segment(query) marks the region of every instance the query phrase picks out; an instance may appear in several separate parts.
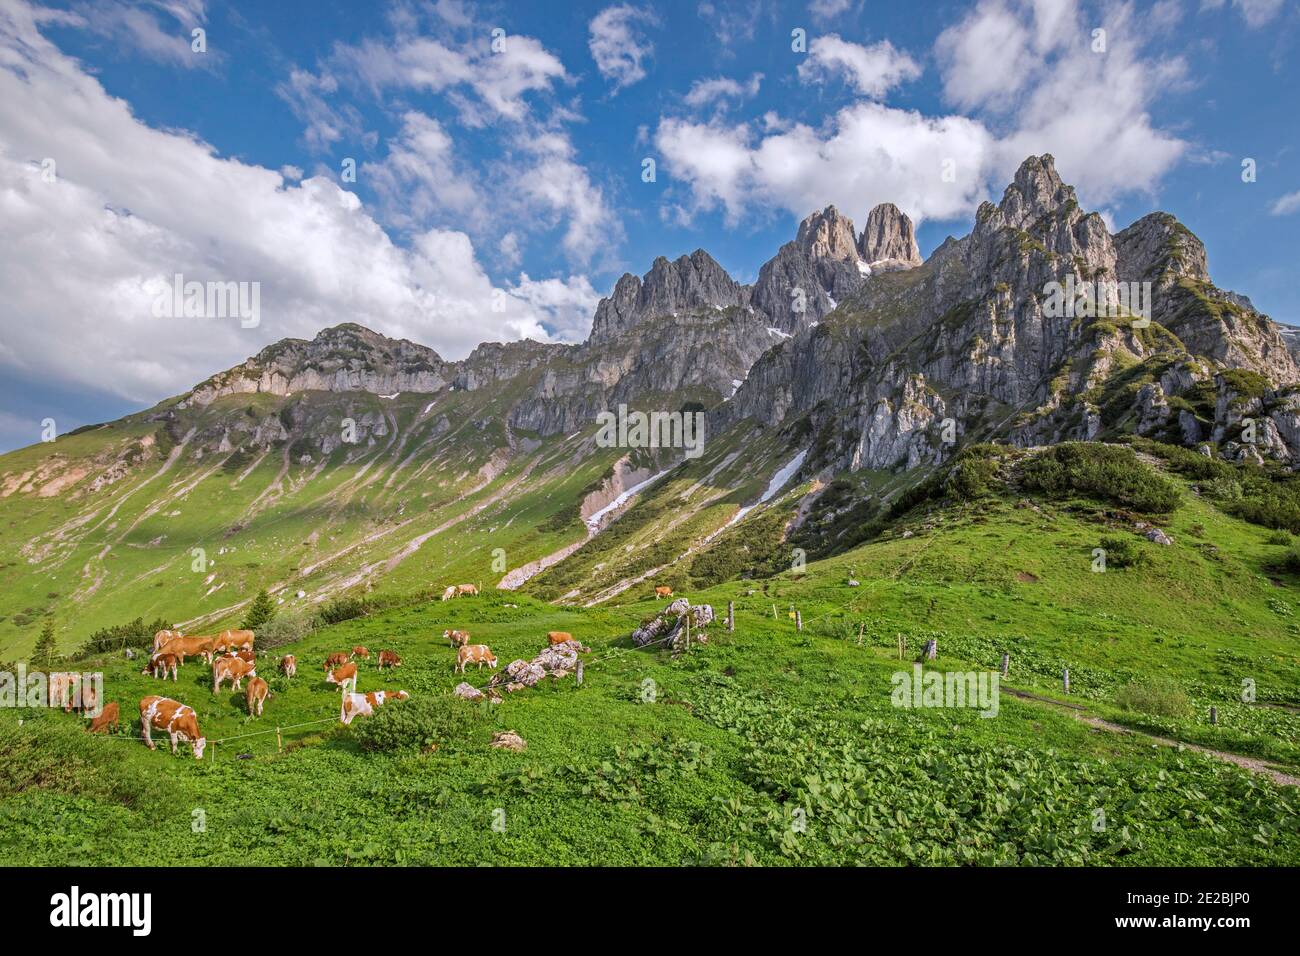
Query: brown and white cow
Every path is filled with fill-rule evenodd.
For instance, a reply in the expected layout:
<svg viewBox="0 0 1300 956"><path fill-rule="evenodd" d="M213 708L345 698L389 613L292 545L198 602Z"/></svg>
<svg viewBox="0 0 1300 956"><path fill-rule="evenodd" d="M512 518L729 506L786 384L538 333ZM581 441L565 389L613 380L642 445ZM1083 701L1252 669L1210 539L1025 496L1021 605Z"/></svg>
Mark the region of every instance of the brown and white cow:
<svg viewBox="0 0 1300 956"><path fill-rule="evenodd" d="M293 678L296 674L296 656L291 654L283 656L280 662L280 669L283 675L288 678Z"/></svg>
<svg viewBox="0 0 1300 956"><path fill-rule="evenodd" d="M246 703L249 716L261 716L264 702L269 695L269 686L265 680L259 677L254 676L250 678L246 694Z"/></svg>
<svg viewBox="0 0 1300 956"><path fill-rule="evenodd" d="M452 648L465 646L468 642L470 638L469 632L461 630L451 629L446 629L443 634L444 638L448 640Z"/></svg>
<svg viewBox="0 0 1300 956"><path fill-rule="evenodd" d="M457 587L453 585L447 587L442 593L440 600L445 601L457 597Z"/></svg>
<svg viewBox="0 0 1300 956"><path fill-rule="evenodd" d="M655 594L656 598L662 598L671 596L673 592L672 588L667 586L655 586Z"/></svg>
<svg viewBox="0 0 1300 956"><path fill-rule="evenodd" d="M377 691L364 694L350 693L344 693L342 697L340 719L343 724L349 725L355 716L370 716L374 714L374 709L392 700L404 700L408 698L408 693L402 689L395 691Z"/></svg>
<svg viewBox="0 0 1300 956"><path fill-rule="evenodd" d="M337 684L346 694L350 688L352 692L356 692L357 680L357 665L353 662L349 662L328 673L325 678L326 683Z"/></svg>
<svg viewBox="0 0 1300 956"><path fill-rule="evenodd" d="M169 672L174 682L178 680L177 672L179 663L178 655L160 650L152 655L148 665L142 674L150 674L159 679L165 679Z"/></svg>
<svg viewBox="0 0 1300 956"><path fill-rule="evenodd" d="M477 586L473 584L462 584L456 586L457 596L476 596L479 594L479 590Z"/></svg>
<svg viewBox="0 0 1300 956"><path fill-rule="evenodd" d="M70 712L79 696L81 685L81 674L73 672L53 672L48 675L48 698L50 707L57 707L62 706L65 712Z"/></svg>
<svg viewBox="0 0 1300 956"><path fill-rule="evenodd" d="M574 640L572 636L569 632L550 631L547 635L549 645L553 646Z"/></svg>
<svg viewBox="0 0 1300 956"><path fill-rule="evenodd" d="M201 656L206 663L210 663L214 654L213 640L212 636L194 635L182 635L173 638L164 643L159 651L175 654L182 666L187 656Z"/></svg>
<svg viewBox="0 0 1300 956"><path fill-rule="evenodd" d="M88 727L89 733L107 732L110 726L115 733L120 725L120 709L117 702L109 702L104 707L100 714L92 719Z"/></svg>
<svg viewBox="0 0 1300 956"><path fill-rule="evenodd" d="M347 652L336 652L328 655L325 661L324 666L327 671L346 663L350 660Z"/></svg>
<svg viewBox="0 0 1300 956"><path fill-rule="evenodd" d="M256 677L255 665L233 656L223 656L215 659L213 663L213 694L217 693L222 683L229 679L232 683L232 690L239 691L244 677Z"/></svg>
<svg viewBox="0 0 1300 956"><path fill-rule="evenodd" d="M252 650L254 645L254 632L246 629L230 629L222 632L213 638L213 649L217 651L240 650Z"/></svg>
<svg viewBox="0 0 1300 956"><path fill-rule="evenodd" d="M81 682L80 707L83 716L95 714L99 712L100 705L99 692L93 679L86 679Z"/></svg>
<svg viewBox="0 0 1300 956"><path fill-rule="evenodd" d="M354 646L351 657L354 659L359 658L369 660L370 656L370 652L365 646L357 645L359 646Z"/></svg>
<svg viewBox="0 0 1300 956"><path fill-rule="evenodd" d="M182 636L182 632L178 630L165 629L157 632L154 637L152 648L153 652L159 650L166 642L175 637Z"/></svg>
<svg viewBox="0 0 1300 956"><path fill-rule="evenodd" d="M462 646L457 653L457 660L456 671L463 673L468 663L477 663L480 670L485 663L495 670L497 666L497 659L492 653L487 645L478 644Z"/></svg>
<svg viewBox="0 0 1300 956"><path fill-rule="evenodd" d="M151 694L140 701L140 712L142 732L146 745L152 750L157 749L151 738L151 729L162 730L168 734L171 744L171 752L175 755L178 741L182 740L192 743L195 759L201 759L206 745L206 739L199 730L195 711L190 707L171 699Z"/></svg>
<svg viewBox="0 0 1300 956"><path fill-rule="evenodd" d="M378 655L377 664L378 669L397 667L401 666L402 662L401 657L394 652L386 650L381 650Z"/></svg>
<svg viewBox="0 0 1300 956"><path fill-rule="evenodd" d="M241 649L230 651L223 656L237 658L247 663L255 663L256 659L255 652L247 649Z"/></svg>

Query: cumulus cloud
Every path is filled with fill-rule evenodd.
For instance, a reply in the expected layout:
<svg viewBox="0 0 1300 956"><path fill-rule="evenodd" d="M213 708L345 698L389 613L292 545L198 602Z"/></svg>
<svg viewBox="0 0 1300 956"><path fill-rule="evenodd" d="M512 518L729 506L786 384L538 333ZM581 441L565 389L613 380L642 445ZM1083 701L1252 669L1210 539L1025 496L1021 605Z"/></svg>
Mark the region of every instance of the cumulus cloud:
<svg viewBox="0 0 1300 956"><path fill-rule="evenodd" d="M217 51L210 48L205 52L195 52L192 48L191 30L206 26L207 14L205 0L147 0L141 3L132 3L121 0L96 0L92 3L79 3L73 9L77 24L138 54L174 66L190 69L210 69L219 57Z"/></svg>
<svg viewBox="0 0 1300 956"><path fill-rule="evenodd" d="M178 392L284 336L310 336L326 325L355 320L385 333L427 342L448 357L459 357L485 338L552 338L552 329L574 327L572 310L587 292L585 280L566 280L570 298L520 283L520 291L494 288L464 231L432 228L413 235L408 249L395 245L353 194L319 175L296 182L279 172L225 157L189 133L151 128L40 33L41 17L28 6L10 2L0 6L0 239L7 253L0 261L0 288L6 289L6 324L0 364L25 377L97 389L135 401L149 401ZM154 300L177 272L190 281L260 282L261 324L244 329L237 319L155 318ZM433 135L432 128L412 120L413 134Z"/></svg>
<svg viewBox="0 0 1300 956"><path fill-rule="evenodd" d="M613 81L615 92L644 78L646 74L643 62L653 54L653 45L645 36L642 27L658 22L652 12L625 3L606 8L598 13L589 23L589 49L601 75Z"/></svg>
<svg viewBox="0 0 1300 956"><path fill-rule="evenodd" d="M1300 191L1295 191L1278 198L1270 207L1271 214L1276 216L1289 215L1300 211Z"/></svg>
<svg viewBox="0 0 1300 956"><path fill-rule="evenodd" d="M837 33L816 37L810 45L807 57L798 67L798 76L805 82L823 82L832 77L840 77L864 97L880 98L896 85L919 77L922 69L907 53L897 50L887 39L866 46L842 39Z"/></svg>

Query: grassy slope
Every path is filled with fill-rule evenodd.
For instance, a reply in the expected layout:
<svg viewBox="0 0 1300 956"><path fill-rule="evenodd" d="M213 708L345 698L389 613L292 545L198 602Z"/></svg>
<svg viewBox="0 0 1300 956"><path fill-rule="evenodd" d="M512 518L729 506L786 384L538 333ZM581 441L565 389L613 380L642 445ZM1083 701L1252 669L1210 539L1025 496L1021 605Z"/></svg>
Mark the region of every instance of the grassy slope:
<svg viewBox="0 0 1300 956"><path fill-rule="evenodd" d="M138 741L91 739L63 714L0 714L0 861L77 861L522 863L841 862L1300 863L1297 794L1209 758L1091 729L1062 709L1003 696L999 717L984 721L972 711L894 709L889 702L897 633L908 635L910 658L927 636L939 635L942 669L990 668L1004 648L1013 654L1011 685L1059 694L1059 668L1069 665L1076 702L1133 724L1164 723L1113 708L1113 691L1133 675L1163 674L1189 691L1202 715L1209 702L1220 706L1221 726L1212 730L1203 717L1176 722L1175 736L1262 754L1286 766L1300 766L1300 714L1237 703L1241 677L1254 678L1262 701L1297 703L1294 581L1272 582L1264 570L1282 548L1265 543L1265 533L1193 500L1174 515L1172 549L1150 545L1150 566L1093 575L1090 552L1106 529L1067 504L1043 505L1043 514L1000 500L907 520L892 537L810 566L804 576L725 584L691 596L720 608L737 601L738 631L713 630L711 644L675 661L661 651L628 649L626 632L657 606L643 601L586 610L542 605L521 594L419 605L317 631L298 650L305 674L289 686L277 678L266 717L246 725L235 694L212 697L202 665L188 665L175 695L196 706L210 739L331 716L338 703L308 662L357 642L399 650L407 665L392 677L363 673L362 688L403 686L417 695L446 694L457 681L440 630L464 625L506 660L534 654L546 629L569 629L607 658L591 665L582 690L567 681L514 695L484 717L468 743L424 755L390 756L360 752L350 733L329 723L288 733L292 750L279 756L269 735L216 746L214 761L147 753ZM105 662L109 694L128 710L157 684L119 660ZM524 755L489 749L490 731L509 728L529 740ZM191 811L207 812L207 833L191 833ZM783 614L792 604L804 613L802 634ZM807 833L792 832L795 807L807 813ZM493 809L506 811L506 833L491 830ZM658 687L654 704L641 701L647 678ZM1201 552L1202 542L1219 546L1218 561ZM1106 829L1094 831L1097 809L1106 811Z"/></svg>

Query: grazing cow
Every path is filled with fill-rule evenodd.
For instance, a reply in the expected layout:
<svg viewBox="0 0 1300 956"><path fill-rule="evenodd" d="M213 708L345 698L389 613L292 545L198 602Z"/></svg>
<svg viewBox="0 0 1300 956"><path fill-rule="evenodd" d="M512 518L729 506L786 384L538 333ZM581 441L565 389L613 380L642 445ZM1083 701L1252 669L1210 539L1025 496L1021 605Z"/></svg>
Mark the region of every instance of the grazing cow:
<svg viewBox="0 0 1300 956"><path fill-rule="evenodd" d="M394 652L386 650L381 650L378 655L377 668L382 669L385 667L399 667L402 663L401 657Z"/></svg>
<svg viewBox="0 0 1300 956"><path fill-rule="evenodd" d="M160 651L153 654L146 669L140 673L145 674L150 674L159 679L165 679L169 672L174 682L178 680L177 672L179 664L178 656L172 653Z"/></svg>
<svg viewBox="0 0 1300 956"><path fill-rule="evenodd" d="M213 649L216 651L245 649L252 650L254 643L254 632L246 629L233 629L222 632L213 639Z"/></svg>
<svg viewBox="0 0 1300 956"><path fill-rule="evenodd" d="M443 592L440 599L442 602L453 598L457 596L457 587L453 585L454 586L448 586Z"/></svg>
<svg viewBox="0 0 1300 956"><path fill-rule="evenodd" d="M120 727L120 709L117 702L108 702L98 716L93 718L88 727L89 733L107 732L110 726L115 733Z"/></svg>
<svg viewBox="0 0 1300 956"><path fill-rule="evenodd" d="M269 694L269 686L265 680L259 677L253 676L250 680L246 692L246 703L249 716L262 716L263 704Z"/></svg>
<svg viewBox="0 0 1300 956"><path fill-rule="evenodd" d="M53 672L48 675L48 698L50 707L62 706L66 712L70 711L80 689L80 674L69 672Z"/></svg>
<svg viewBox="0 0 1300 956"><path fill-rule="evenodd" d="M667 586L655 586L655 594L656 598L662 598L671 596L673 592L672 588Z"/></svg>
<svg viewBox="0 0 1300 956"><path fill-rule="evenodd" d="M327 671L348 662L350 656L345 652L336 652L328 655L325 661L324 667Z"/></svg>
<svg viewBox="0 0 1300 956"><path fill-rule="evenodd" d="M187 656L201 656L206 663L211 663L214 653L214 638L207 636L190 636L182 635L173 638L163 644L159 651L175 654L182 666Z"/></svg>
<svg viewBox="0 0 1300 956"><path fill-rule="evenodd" d="M255 654L252 650L241 649L229 652L224 656L232 658L237 658L247 663L255 663L256 659Z"/></svg>
<svg viewBox="0 0 1300 956"><path fill-rule="evenodd" d="M468 596L477 596L479 593L477 586L473 584L462 584L456 586L457 596L467 595Z"/></svg>
<svg viewBox="0 0 1300 956"><path fill-rule="evenodd" d="M569 632L550 631L547 635L549 645L553 646L574 640L572 636Z"/></svg>
<svg viewBox="0 0 1300 956"><path fill-rule="evenodd" d="M228 680L232 681L232 690L239 691L244 677L256 677L255 664L244 661L237 657L221 657L214 660L213 665L213 694L217 693L221 684Z"/></svg>
<svg viewBox="0 0 1300 956"><path fill-rule="evenodd" d="M358 658L369 660L370 656L370 652L366 647L358 645L354 647L351 655L353 659Z"/></svg>
<svg viewBox="0 0 1300 956"><path fill-rule="evenodd" d="M140 701L141 726L145 743L152 750L157 749L151 738L151 729L163 730L170 736L171 753L175 754L178 740L184 740L192 744L195 759L201 759L206 745L206 739L199 731L196 714L193 709L174 700L151 694Z"/></svg>
<svg viewBox="0 0 1300 956"><path fill-rule="evenodd" d="M337 684L346 694L350 685L352 693L356 691L357 683L357 665L353 662L349 662L328 673L325 678L326 683Z"/></svg>
<svg viewBox="0 0 1300 956"><path fill-rule="evenodd" d="M283 675L288 678L293 678L296 674L296 659L295 655L285 655L280 662L280 669Z"/></svg>
<svg viewBox="0 0 1300 956"><path fill-rule="evenodd" d="M154 637L152 648L153 651L157 651L172 638L182 636L182 632L178 630L163 629L157 632Z"/></svg>
<svg viewBox="0 0 1300 956"><path fill-rule="evenodd" d="M402 689L397 691L377 691L364 694L350 693L344 693L342 697L340 719L343 724L349 725L355 716L369 716L373 714L375 708L381 706L389 700L404 700L408 698L408 693Z"/></svg>
<svg viewBox="0 0 1300 956"><path fill-rule="evenodd" d="M485 663L495 670L497 666L497 660L487 645L478 644L464 646L458 649L456 671L462 673L468 663L477 663L480 670Z"/></svg>
<svg viewBox="0 0 1300 956"><path fill-rule="evenodd" d="M94 681L87 679L82 682L80 705L83 716L98 712L100 703L97 690Z"/></svg>
<svg viewBox="0 0 1300 956"><path fill-rule="evenodd" d="M451 629L444 630L443 638L447 639L452 647L464 647L468 642L470 635L467 631Z"/></svg>

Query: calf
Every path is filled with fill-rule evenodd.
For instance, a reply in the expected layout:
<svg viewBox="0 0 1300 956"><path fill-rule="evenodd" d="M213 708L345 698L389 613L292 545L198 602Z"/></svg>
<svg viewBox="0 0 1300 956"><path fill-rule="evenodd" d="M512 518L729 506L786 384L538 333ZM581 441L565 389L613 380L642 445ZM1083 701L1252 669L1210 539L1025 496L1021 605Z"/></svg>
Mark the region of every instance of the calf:
<svg viewBox="0 0 1300 956"><path fill-rule="evenodd" d="M280 662L280 669L283 675L288 678L293 678L296 674L296 657L293 655L285 655Z"/></svg>
<svg viewBox="0 0 1300 956"><path fill-rule="evenodd" d="M354 647L351 655L353 659L358 658L369 660L370 656L369 650L363 646L358 645Z"/></svg>
<svg viewBox="0 0 1300 956"><path fill-rule="evenodd" d="M174 682L178 680L177 672L179 663L178 655L166 651L153 654L146 669L141 674L151 674L158 679L165 679L169 672Z"/></svg>
<svg viewBox="0 0 1300 956"><path fill-rule="evenodd" d="M352 692L356 692L357 680L357 665L353 662L349 662L328 673L325 678L326 683L337 684L346 694L350 686Z"/></svg>
<svg viewBox="0 0 1300 956"><path fill-rule="evenodd" d="M668 597L672 595L673 591L671 587L663 586L655 586L655 594L656 598Z"/></svg>
<svg viewBox="0 0 1300 956"><path fill-rule="evenodd" d="M487 645L478 644L464 646L458 649L456 671L462 673L468 663L477 663L480 670L485 663L495 670L497 666L497 660Z"/></svg>
<svg viewBox="0 0 1300 956"><path fill-rule="evenodd" d="M247 663L255 663L256 658L253 650L242 649L228 652L225 656L232 658L237 658Z"/></svg>
<svg viewBox="0 0 1300 956"><path fill-rule="evenodd" d="M549 645L553 646L573 640L572 634L566 632L550 631L547 635Z"/></svg>
<svg viewBox="0 0 1300 956"><path fill-rule="evenodd" d="M246 703L249 716L262 716L263 704L269 694L269 686L265 680L259 677L254 676L250 678L246 694Z"/></svg>
<svg viewBox="0 0 1300 956"><path fill-rule="evenodd" d="M451 629L444 630L443 638L447 639L452 647L464 647L468 642L470 635L467 631Z"/></svg>
<svg viewBox="0 0 1300 956"><path fill-rule="evenodd" d="M120 709L117 702L108 702L98 716L92 719L88 727L89 733L107 732L110 726L115 733L120 727Z"/></svg>
<svg viewBox="0 0 1300 956"><path fill-rule="evenodd" d="M402 663L402 659L394 652L385 650L381 650L378 655L377 668L382 669L385 667L399 667Z"/></svg>
<svg viewBox="0 0 1300 956"><path fill-rule="evenodd" d="M213 694L217 693L221 684L228 680L232 681L232 689L237 691L241 689L241 683L245 677L256 677L255 664L247 662L237 657L218 657L213 663Z"/></svg>
<svg viewBox="0 0 1300 956"><path fill-rule="evenodd" d="M151 738L151 729L163 730L168 734L171 744L171 752L175 755L178 739L192 743L195 759L201 759L206 745L206 739L199 731L196 714L193 709L174 700L156 695L152 695L141 699L139 707L144 741L151 750L157 749Z"/></svg>
<svg viewBox="0 0 1300 956"><path fill-rule="evenodd" d="M372 716L375 708L381 706L389 700L404 700L408 698L408 693L402 689L397 691L377 691L364 694L346 693L342 697L340 719L343 724L349 725L355 716Z"/></svg>
<svg viewBox="0 0 1300 956"><path fill-rule="evenodd" d="M100 703L98 694L95 684L92 680L86 680L82 682L80 705L83 716L89 716L98 712Z"/></svg>
<svg viewBox="0 0 1300 956"><path fill-rule="evenodd" d="M254 632L246 629L233 629L222 632L213 639L213 647L215 651L230 650L252 650L254 643Z"/></svg>
<svg viewBox="0 0 1300 956"><path fill-rule="evenodd" d="M350 656L345 652L336 652L328 655L325 661L324 667L327 671L335 667L339 666L348 662Z"/></svg>

